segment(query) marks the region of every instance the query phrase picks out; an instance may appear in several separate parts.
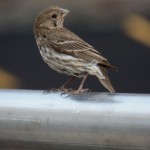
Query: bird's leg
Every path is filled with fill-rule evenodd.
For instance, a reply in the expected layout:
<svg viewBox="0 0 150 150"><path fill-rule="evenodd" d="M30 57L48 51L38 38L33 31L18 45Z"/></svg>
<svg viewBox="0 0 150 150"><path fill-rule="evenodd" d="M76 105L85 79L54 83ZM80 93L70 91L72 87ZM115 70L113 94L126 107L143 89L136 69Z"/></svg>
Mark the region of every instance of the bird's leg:
<svg viewBox="0 0 150 150"><path fill-rule="evenodd" d="M68 89L65 87L69 85L77 78L73 76L68 80L61 86L59 87L61 88L54 88L45 90L44 93L55 92L63 91L66 92L70 91L73 89Z"/></svg>
<svg viewBox="0 0 150 150"><path fill-rule="evenodd" d="M88 76L88 74L85 74L81 82L77 91L81 91L83 87L85 81Z"/></svg>
<svg viewBox="0 0 150 150"><path fill-rule="evenodd" d="M83 89L83 87L84 83L88 76L88 74L85 74L82 80L78 89L76 90L64 92L63 94L67 94L68 92L69 95L76 94L84 92L87 92L91 90L89 89Z"/></svg>
<svg viewBox="0 0 150 150"><path fill-rule="evenodd" d="M83 89L83 85L84 85L86 78L87 80L88 74L85 74L82 80L78 89L79 90L74 91L73 95L74 94L76 94L81 92L82 93L83 92L87 92L91 90L87 89Z"/></svg>
<svg viewBox="0 0 150 150"><path fill-rule="evenodd" d="M65 89L65 87L71 84L71 83L77 78L73 76L63 84L60 88L61 89Z"/></svg>

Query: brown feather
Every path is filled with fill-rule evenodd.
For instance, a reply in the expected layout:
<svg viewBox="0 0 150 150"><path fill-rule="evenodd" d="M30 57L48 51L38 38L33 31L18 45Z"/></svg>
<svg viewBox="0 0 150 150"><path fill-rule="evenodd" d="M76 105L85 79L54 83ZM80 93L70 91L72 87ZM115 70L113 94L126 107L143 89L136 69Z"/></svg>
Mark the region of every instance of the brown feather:
<svg viewBox="0 0 150 150"><path fill-rule="evenodd" d="M109 78L104 67L100 67L101 72L102 72L105 77L105 79L102 79L98 76L97 76L102 85L110 92L113 93L115 93L115 90L111 83Z"/></svg>
<svg viewBox="0 0 150 150"><path fill-rule="evenodd" d="M47 41L50 45L52 47L58 52L68 54L72 56L81 58L87 61L95 61L100 65L117 70L117 68L110 64L109 63L105 57L104 57L90 45L84 41L79 37L67 29L65 28L57 29L57 28L50 31L49 30L49 34L47 36Z"/></svg>

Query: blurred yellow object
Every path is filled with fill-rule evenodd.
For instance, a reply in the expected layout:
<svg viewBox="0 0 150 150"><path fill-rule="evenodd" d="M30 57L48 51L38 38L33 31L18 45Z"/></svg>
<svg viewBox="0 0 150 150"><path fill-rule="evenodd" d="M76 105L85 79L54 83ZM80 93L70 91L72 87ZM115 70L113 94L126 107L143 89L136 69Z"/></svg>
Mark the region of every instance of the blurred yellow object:
<svg viewBox="0 0 150 150"><path fill-rule="evenodd" d="M125 20L124 19L123 26L124 30L127 35L145 45L150 46L150 21L146 20L144 17L134 14L129 15Z"/></svg>
<svg viewBox="0 0 150 150"><path fill-rule="evenodd" d="M14 88L20 88L21 87L21 83L18 78L14 75L8 72L3 69L0 68L0 88L4 88L2 89L6 88L5 89L9 88L13 89Z"/></svg>

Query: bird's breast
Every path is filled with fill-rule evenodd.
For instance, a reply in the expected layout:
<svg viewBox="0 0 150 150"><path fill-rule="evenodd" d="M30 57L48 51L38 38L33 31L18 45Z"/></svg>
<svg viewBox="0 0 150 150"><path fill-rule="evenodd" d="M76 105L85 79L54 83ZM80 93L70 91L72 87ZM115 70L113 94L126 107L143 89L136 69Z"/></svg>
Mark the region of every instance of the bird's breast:
<svg viewBox="0 0 150 150"><path fill-rule="evenodd" d="M60 53L58 52L49 45L50 46L48 46L43 43L42 42L41 38L36 38L36 41L41 55L43 59L48 65L50 68L60 73L65 73L63 74L79 77L83 77L85 73L89 72L90 75L92 71L91 69L93 66L97 67L91 62L87 62L84 60L80 58L75 57L64 53Z"/></svg>

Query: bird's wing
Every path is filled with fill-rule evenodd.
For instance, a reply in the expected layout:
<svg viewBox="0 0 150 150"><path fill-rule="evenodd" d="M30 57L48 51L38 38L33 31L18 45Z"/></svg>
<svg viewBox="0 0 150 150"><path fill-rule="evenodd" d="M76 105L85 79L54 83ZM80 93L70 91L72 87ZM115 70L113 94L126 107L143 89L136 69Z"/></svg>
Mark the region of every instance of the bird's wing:
<svg viewBox="0 0 150 150"><path fill-rule="evenodd" d="M84 41L79 37L70 31L65 28L61 28L63 29L55 29L51 30L47 36L47 41L50 45L52 47L58 52L68 54L75 57L81 58L87 61L96 61L98 64L115 69L115 67L109 64L109 63L106 58L105 58L97 51L90 45Z"/></svg>

